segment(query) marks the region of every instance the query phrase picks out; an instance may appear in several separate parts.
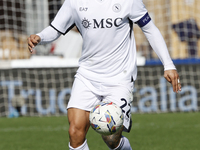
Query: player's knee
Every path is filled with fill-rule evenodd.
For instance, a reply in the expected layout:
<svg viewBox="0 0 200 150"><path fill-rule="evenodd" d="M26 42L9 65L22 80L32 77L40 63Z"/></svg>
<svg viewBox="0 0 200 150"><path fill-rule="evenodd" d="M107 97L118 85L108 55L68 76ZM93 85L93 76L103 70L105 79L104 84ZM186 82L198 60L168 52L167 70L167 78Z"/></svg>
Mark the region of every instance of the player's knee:
<svg viewBox="0 0 200 150"><path fill-rule="evenodd" d="M69 128L69 129L68 133L69 131L69 136L72 137L84 137L85 135L85 131L82 130L75 127L73 127Z"/></svg>
<svg viewBox="0 0 200 150"><path fill-rule="evenodd" d="M74 139L72 138L78 139L76 138L83 139L84 139L86 134L86 130L85 132L84 128L82 128L79 126L74 125L70 125L69 132L68 130L70 138L71 138Z"/></svg>

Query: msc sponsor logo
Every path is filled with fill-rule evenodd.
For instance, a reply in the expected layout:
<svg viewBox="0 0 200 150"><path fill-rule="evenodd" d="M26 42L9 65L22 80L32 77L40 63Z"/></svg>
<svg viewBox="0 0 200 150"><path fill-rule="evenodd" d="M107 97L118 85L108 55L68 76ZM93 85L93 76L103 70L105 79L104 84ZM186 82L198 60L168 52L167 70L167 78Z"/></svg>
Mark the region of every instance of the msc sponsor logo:
<svg viewBox="0 0 200 150"><path fill-rule="evenodd" d="M85 18L82 20L82 24L84 28L88 29L89 28L91 24L90 21Z"/></svg>
<svg viewBox="0 0 200 150"><path fill-rule="evenodd" d="M122 18L118 18L112 19L114 18L108 18L104 19L104 18L100 20L94 19L90 22L88 19L84 18L82 21L82 24L84 28L89 29L90 27L90 25L93 29L106 28L119 27L121 24Z"/></svg>

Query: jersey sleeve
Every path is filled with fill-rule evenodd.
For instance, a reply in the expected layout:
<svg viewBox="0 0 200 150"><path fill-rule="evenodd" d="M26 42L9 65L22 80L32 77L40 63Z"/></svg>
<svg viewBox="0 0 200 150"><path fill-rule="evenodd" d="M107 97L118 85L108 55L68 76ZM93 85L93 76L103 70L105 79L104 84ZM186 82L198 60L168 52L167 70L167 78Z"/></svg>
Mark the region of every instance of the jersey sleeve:
<svg viewBox="0 0 200 150"><path fill-rule="evenodd" d="M142 19L143 16L144 18L145 14L148 14L147 10L142 0L131 0L132 2L131 8L130 12L129 19L135 23L138 23L139 20Z"/></svg>
<svg viewBox="0 0 200 150"><path fill-rule="evenodd" d="M61 33L57 31L50 26L47 27L39 33L35 34L38 35L41 39L40 43L37 44L46 44L52 42L58 38L60 37Z"/></svg>
<svg viewBox="0 0 200 150"><path fill-rule="evenodd" d="M73 15L72 9L73 10L71 3L71 0L65 0L65 1L60 9L56 15L53 21L51 22L51 26L56 30L62 34L65 34L75 25Z"/></svg>
<svg viewBox="0 0 200 150"><path fill-rule="evenodd" d="M162 35L161 34L159 30L151 20L146 26L142 27L141 28L146 37L150 44L153 49L161 61L164 67L164 70L171 70L175 69L176 71L176 68L169 54L166 43L165 42Z"/></svg>

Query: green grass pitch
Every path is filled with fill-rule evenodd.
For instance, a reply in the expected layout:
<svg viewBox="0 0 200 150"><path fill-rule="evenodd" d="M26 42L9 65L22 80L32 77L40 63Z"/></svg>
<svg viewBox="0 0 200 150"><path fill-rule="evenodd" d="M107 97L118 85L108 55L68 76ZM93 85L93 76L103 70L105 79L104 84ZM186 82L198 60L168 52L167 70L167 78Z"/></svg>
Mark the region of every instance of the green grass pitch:
<svg viewBox="0 0 200 150"><path fill-rule="evenodd" d="M132 129L130 133L124 133L125 136L129 138L133 150L200 150L200 113L177 113L155 114L132 114L133 124ZM68 122L66 116L59 117L34 117L6 118L0 118L0 150L67 150L69 137L68 136ZM101 139L101 136L94 131L90 128L88 135L87 134L88 144L91 150L104 150L108 149Z"/></svg>

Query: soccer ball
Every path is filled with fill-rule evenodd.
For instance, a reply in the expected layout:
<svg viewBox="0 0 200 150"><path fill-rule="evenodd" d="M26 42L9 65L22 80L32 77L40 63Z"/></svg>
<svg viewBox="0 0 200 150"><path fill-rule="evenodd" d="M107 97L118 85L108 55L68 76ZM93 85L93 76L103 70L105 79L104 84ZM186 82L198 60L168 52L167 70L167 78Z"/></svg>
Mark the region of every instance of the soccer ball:
<svg viewBox="0 0 200 150"><path fill-rule="evenodd" d="M111 102L101 102L95 106L91 111L89 117L91 127L98 133L104 135L110 135L116 133L123 125L124 118L123 116L122 109L118 106L115 104Z"/></svg>

